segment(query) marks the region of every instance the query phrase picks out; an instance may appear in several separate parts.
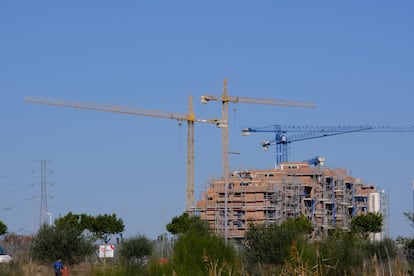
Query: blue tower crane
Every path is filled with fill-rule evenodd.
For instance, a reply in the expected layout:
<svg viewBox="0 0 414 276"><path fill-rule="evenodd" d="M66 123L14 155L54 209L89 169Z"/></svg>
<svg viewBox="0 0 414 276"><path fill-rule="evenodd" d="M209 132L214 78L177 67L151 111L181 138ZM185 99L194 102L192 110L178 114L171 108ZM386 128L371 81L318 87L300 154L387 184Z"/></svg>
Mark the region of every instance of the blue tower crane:
<svg viewBox="0 0 414 276"><path fill-rule="evenodd" d="M269 146L274 145L276 146L276 166L281 162L288 162L288 144L293 142L318 138L354 132L414 132L414 127L404 127L382 126L372 126L368 125L352 126L305 126L307 125L299 126L284 126L276 124L274 125L257 128L242 128L242 135L247 136L254 132L274 133L275 137L273 140L261 142L264 150L267 150ZM287 134L292 133L294 134Z"/></svg>

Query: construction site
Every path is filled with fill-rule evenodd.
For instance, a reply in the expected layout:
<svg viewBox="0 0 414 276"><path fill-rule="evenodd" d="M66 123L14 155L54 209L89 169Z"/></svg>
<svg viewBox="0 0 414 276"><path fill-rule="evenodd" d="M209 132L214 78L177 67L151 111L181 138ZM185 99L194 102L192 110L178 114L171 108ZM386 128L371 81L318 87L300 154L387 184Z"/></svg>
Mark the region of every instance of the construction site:
<svg viewBox="0 0 414 276"><path fill-rule="evenodd" d="M201 219L208 221L211 228L218 234L226 235L227 238L237 240L243 239L249 223L263 224L280 223L290 218L295 218L302 215L309 219L314 227L313 236L316 238L327 234L336 227L348 229L353 216L370 212L381 212L384 217L384 231L375 238L380 239L388 234L388 204L387 195L382 191L378 191L375 186L363 184L361 179L348 176L346 169L330 169L323 166L323 157L318 164L311 164L307 162L286 162L279 164L275 169L236 171L230 173L228 179L220 178L210 179L200 201L197 201L196 210Z"/></svg>
<svg viewBox="0 0 414 276"><path fill-rule="evenodd" d="M383 232L375 234L374 238L379 239L389 236L388 193L372 185L364 184L362 179L350 176L345 169L331 169L324 166L324 158L319 157L307 162L288 162L288 144L299 141L355 132L414 132L414 127L407 128L384 126L375 127L370 125L354 126L285 126L277 125L261 128L246 128L241 131L244 136L254 132L266 132L274 134L274 140L262 142L262 146L264 150L272 145L276 145L276 168L266 170L256 169L229 172L229 130L228 107L229 103L238 103L313 108L315 103L233 96L227 95L227 80L224 79L222 96L201 95L201 103L208 103L212 101L221 102L222 113L220 118L200 119L194 115L192 96L189 97L188 114L129 107L109 104L100 104L51 98L35 97L26 97L25 102L29 103L124 114L186 121L188 125L187 150L186 212L198 215L209 223L212 230L228 239L242 240L250 222L260 224L280 223L290 218L304 216L310 220L313 225L314 232L312 233L315 238L328 234L334 228L348 229L353 216L370 212L380 212L383 217ZM200 200L195 203L194 192L194 123L206 123L216 125L222 131L222 177L209 180Z"/></svg>

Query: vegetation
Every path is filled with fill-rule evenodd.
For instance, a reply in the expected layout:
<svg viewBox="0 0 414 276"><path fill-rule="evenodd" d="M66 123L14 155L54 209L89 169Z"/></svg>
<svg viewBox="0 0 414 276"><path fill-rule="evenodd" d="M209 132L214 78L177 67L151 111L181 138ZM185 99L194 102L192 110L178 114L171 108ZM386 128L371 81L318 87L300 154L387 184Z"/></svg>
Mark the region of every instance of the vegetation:
<svg viewBox="0 0 414 276"><path fill-rule="evenodd" d="M174 245L172 263L173 270L179 275L208 275L208 271L220 271L219 275L228 275L226 274L221 274L233 269L238 266L237 255L232 245L226 245L223 238L219 237L208 232L200 232L193 230L189 230L179 238Z"/></svg>
<svg viewBox="0 0 414 276"><path fill-rule="evenodd" d="M356 216L352 218L351 223L351 229L356 233L357 233L361 234L364 238L368 238L369 235L373 233L378 233L382 231L383 216L381 214L377 213L369 213L365 214L361 214Z"/></svg>
<svg viewBox="0 0 414 276"><path fill-rule="evenodd" d="M412 227L414 227L414 213L409 212L405 212L403 213L405 217L409 220Z"/></svg>
<svg viewBox="0 0 414 276"><path fill-rule="evenodd" d="M112 235L122 233L125 227L122 219L118 219L115 214L110 215L104 214L105 215L100 215L90 220L89 224L87 225L89 230L93 233L95 237L101 240L106 244L112 239Z"/></svg>
<svg viewBox="0 0 414 276"><path fill-rule="evenodd" d="M167 224L166 229L172 234L181 234L185 233L190 230L194 230L200 232L208 232L209 230L208 224L204 221L202 221L199 217L195 216L190 216L189 213L185 212L180 216L178 217L174 217L171 222L172 223Z"/></svg>
<svg viewBox="0 0 414 276"><path fill-rule="evenodd" d="M8 229L6 224L1 221L0 222L0 235L3 235L7 233L7 229Z"/></svg>
<svg viewBox="0 0 414 276"><path fill-rule="evenodd" d="M245 236L246 240L246 258L250 266L259 266L254 269L256 270L264 265L280 265L286 262L290 251L292 242L295 241L305 242L307 239L307 234L312 233L312 226L310 221L303 217L297 217L299 218L287 220L280 225L276 224L276 223L268 225L257 225L250 223L249 228Z"/></svg>
<svg viewBox="0 0 414 276"><path fill-rule="evenodd" d="M114 259L105 263L96 262L95 250L93 243L100 236L88 230L95 222L95 217L70 213L58 219L53 227L43 226L35 236L32 243L32 255L38 264L16 262L0 267L0 275L47 275L51 273L51 264L57 256L63 256L72 276L83 275L161 275L310 275L315 276L330 275L409 275L412 271L414 243L412 239L400 238L396 241L406 250L400 251L394 240L386 239L377 242L367 238L370 233L375 233L379 221L368 216L354 220L352 230L332 229L327 236L317 240L311 239L312 223L304 217L290 219L280 224L258 225L250 224L246 236L245 243L235 245L231 239L226 243L221 235L210 232L203 221L185 213L173 219L168 225L168 230L176 236L170 243L162 235L162 244L167 243L172 251L160 251L160 241L152 241L142 235L134 236L121 241ZM107 221L121 221L114 216ZM163 257L168 256L168 263Z"/></svg>
<svg viewBox="0 0 414 276"><path fill-rule="evenodd" d="M43 225L34 238L32 244L32 254L34 259L44 263L53 263L57 257L62 257L65 263L72 265L79 263L87 256L91 255L94 250L93 241L82 235L80 230L73 227L59 227Z"/></svg>
<svg viewBox="0 0 414 276"><path fill-rule="evenodd" d="M65 228L72 228L76 229L81 232L87 230L92 233L95 238L101 240L106 244L112 239L112 235L122 233L125 227L122 219L117 218L116 214L108 215L109 214L99 215L95 217L85 214L74 214L70 212L65 216L59 218L55 220L55 224L58 229Z"/></svg>
<svg viewBox="0 0 414 276"><path fill-rule="evenodd" d="M206 222L195 216L191 216L185 212L181 216L172 218L171 223L167 224L167 230L171 233L179 236L173 247L173 255L172 262L169 269L180 275L208 275L209 271L213 270L220 273L216 275L227 275L234 267L238 266L237 254L233 246L225 244L224 239L211 233Z"/></svg>
<svg viewBox="0 0 414 276"><path fill-rule="evenodd" d="M405 255L406 255L407 261L409 262L410 266L410 272L413 273L414 271L414 239L412 238L402 238L401 237L400 242L403 246ZM408 219L412 227L414 228L414 213L408 212L404 212L404 216Z"/></svg>
<svg viewBox="0 0 414 276"><path fill-rule="evenodd" d="M122 241L119 252L120 255L126 263L130 265L134 265L143 266L147 262L148 262L151 256L153 249L153 244L149 239L142 235L138 236L132 237Z"/></svg>
<svg viewBox="0 0 414 276"><path fill-rule="evenodd" d="M57 218L54 223L57 228L75 228L82 232L83 230L91 228L91 226L93 223L94 218L92 216L82 213L84 214L74 214L70 211L66 216Z"/></svg>
<svg viewBox="0 0 414 276"><path fill-rule="evenodd" d="M74 214L70 212L66 216L55 219L55 226L51 226L43 225L33 239L32 250L33 257L37 260L46 263L52 263L58 256L63 258L64 261L69 264L75 264L81 262L87 256L91 255L95 250L93 243L96 239L100 239L107 243L110 239L112 234L121 233L124 229L124 225L121 219L117 219L115 214L111 215L101 215L94 217L84 214ZM90 231L91 235L86 234L86 230Z"/></svg>

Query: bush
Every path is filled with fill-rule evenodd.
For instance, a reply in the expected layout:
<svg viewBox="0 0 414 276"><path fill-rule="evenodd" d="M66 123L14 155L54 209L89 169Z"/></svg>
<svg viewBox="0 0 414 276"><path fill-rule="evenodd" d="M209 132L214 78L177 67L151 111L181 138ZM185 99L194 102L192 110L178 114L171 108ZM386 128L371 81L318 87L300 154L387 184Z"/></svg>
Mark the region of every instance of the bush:
<svg viewBox="0 0 414 276"><path fill-rule="evenodd" d="M297 241L299 246L308 242L308 236L312 231L312 226L310 221L304 217L298 217L298 218L286 220L286 221L279 225L275 223L267 225L261 225L249 224L249 228L245 235L246 241L246 246L245 251L247 260L251 269L257 269L257 264L266 265L282 265L287 261L290 255L291 246L293 241Z"/></svg>
<svg viewBox="0 0 414 276"><path fill-rule="evenodd" d="M367 258L371 258L375 256L382 262L386 262L390 259L394 258L397 254L397 248L394 241L388 238L387 238L380 241L370 242L367 243L365 249L366 256Z"/></svg>
<svg viewBox="0 0 414 276"><path fill-rule="evenodd" d="M218 274L210 274L213 275L229 275L238 265L238 260L237 255L234 249L231 245L226 245L223 239L212 234L190 230L181 236L175 244L173 250L173 256L172 269L179 275L209 275L208 273L213 271Z"/></svg>
<svg viewBox="0 0 414 276"><path fill-rule="evenodd" d="M153 250L153 245L151 241L144 236L140 235L141 236L132 237L125 240L121 242L119 254L127 263L142 266L148 262Z"/></svg>
<svg viewBox="0 0 414 276"><path fill-rule="evenodd" d="M32 254L34 259L44 263L52 264L58 256L61 257L64 262L71 265L81 262L85 257L91 255L94 251L94 247L91 240L83 236L79 229L73 228L66 228L56 229L58 228L44 225L39 230L33 240L32 249Z"/></svg>

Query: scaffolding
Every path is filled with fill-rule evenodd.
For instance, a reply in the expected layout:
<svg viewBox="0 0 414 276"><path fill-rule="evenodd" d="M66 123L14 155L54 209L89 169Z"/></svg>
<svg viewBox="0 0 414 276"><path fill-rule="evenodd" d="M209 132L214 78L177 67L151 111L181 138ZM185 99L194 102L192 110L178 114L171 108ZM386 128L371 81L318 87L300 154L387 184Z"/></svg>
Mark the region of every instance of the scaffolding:
<svg viewBox="0 0 414 276"><path fill-rule="evenodd" d="M314 167L304 162L287 162L274 169L262 170L234 171L228 178L227 217L227 229L229 238L242 239L249 223L264 224L281 223L288 219L304 216L311 221L314 227L314 236L327 235L332 228L339 227L348 230L352 217L359 214L368 212L368 195L376 190L373 185L364 185L361 180L348 176L345 169L331 169L323 167ZM224 234L225 214L225 182L222 178L210 179L201 199L197 203L197 209L201 219L207 220L211 228L218 234Z"/></svg>
<svg viewBox="0 0 414 276"><path fill-rule="evenodd" d="M388 192L384 190L380 190L379 192L380 196L380 212L383 216L383 223L382 237L385 238L390 237L389 228L389 194Z"/></svg>

